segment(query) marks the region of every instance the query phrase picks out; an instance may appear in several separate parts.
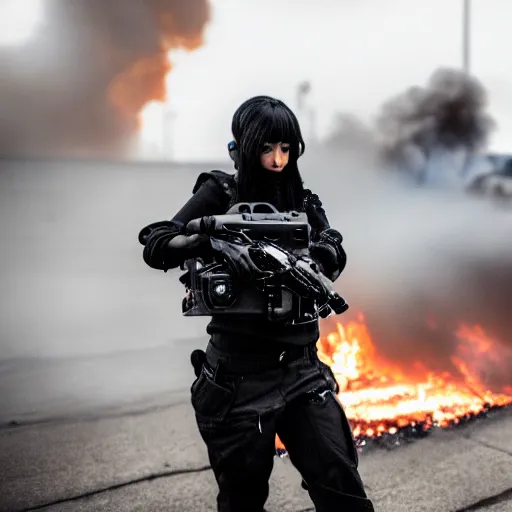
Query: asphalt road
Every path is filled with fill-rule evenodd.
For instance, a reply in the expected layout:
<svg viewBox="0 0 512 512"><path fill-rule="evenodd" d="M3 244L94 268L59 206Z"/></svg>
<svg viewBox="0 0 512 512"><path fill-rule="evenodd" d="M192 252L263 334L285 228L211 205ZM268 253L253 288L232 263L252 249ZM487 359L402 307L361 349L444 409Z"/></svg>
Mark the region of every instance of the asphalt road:
<svg viewBox="0 0 512 512"><path fill-rule="evenodd" d="M127 412L120 409L110 411L110 415L76 421L58 421L3 429L0 433L0 511L50 510L55 511L138 511L215 512L216 485L208 464L206 452L197 432L186 394L175 394L173 406L154 401L150 409ZM512 511L512 411L503 411L471 424L451 431L437 431L429 437L389 450L373 449L361 455L361 473L378 512L427 512ZM299 475L287 458L276 458L268 507L269 512L287 511L294 512L307 510L312 507L307 492L301 489Z"/></svg>

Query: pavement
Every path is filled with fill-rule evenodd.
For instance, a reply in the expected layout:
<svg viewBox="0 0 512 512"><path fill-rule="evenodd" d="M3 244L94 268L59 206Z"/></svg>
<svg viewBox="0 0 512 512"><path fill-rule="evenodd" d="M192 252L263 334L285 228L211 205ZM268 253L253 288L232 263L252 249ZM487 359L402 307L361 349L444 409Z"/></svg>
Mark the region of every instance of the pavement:
<svg viewBox="0 0 512 512"><path fill-rule="evenodd" d="M17 425L0 429L0 511L95 511L200 512L215 511L216 483L208 464L207 453L196 429L192 410L186 393L174 393L171 405L157 398L151 403L145 401L127 410L122 408L105 410L96 415L68 419L62 418L30 425ZM512 511L512 410L503 410L465 426L449 430L437 430L428 437L390 449L370 449L360 455L360 472L378 512L508 512ZM288 459L276 457L267 509L271 512L294 512L314 510L307 492L302 489L300 476Z"/></svg>

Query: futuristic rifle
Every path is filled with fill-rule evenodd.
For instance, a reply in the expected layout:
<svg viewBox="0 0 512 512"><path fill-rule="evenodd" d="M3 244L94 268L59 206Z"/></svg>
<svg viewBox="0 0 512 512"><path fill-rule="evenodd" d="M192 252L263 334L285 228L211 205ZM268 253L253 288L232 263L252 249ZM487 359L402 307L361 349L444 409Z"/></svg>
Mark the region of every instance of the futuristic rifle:
<svg viewBox="0 0 512 512"><path fill-rule="evenodd" d="M184 267L188 272L179 279L187 287L187 294L183 301L182 307L184 316L210 316L216 314L264 314L272 321L282 321L294 324L308 323L320 317L324 318L333 313L340 314L348 310L348 305L343 298L334 291L332 282L321 273L309 255L310 228L306 214L294 211L285 213L279 212L269 203L237 203L226 214L191 220L186 227L186 233L208 235L215 252L215 261L206 264L201 258L186 260ZM233 272L222 258L223 251L229 244L231 251L234 245L256 271L249 279L236 279Z"/></svg>

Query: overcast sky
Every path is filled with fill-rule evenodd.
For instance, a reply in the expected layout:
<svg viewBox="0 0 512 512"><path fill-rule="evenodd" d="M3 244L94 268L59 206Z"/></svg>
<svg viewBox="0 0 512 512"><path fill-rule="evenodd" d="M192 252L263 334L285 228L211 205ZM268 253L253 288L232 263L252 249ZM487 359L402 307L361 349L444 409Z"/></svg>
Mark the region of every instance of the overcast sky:
<svg viewBox="0 0 512 512"><path fill-rule="evenodd" d="M233 112L241 102L252 95L267 94L279 97L295 109L297 84L306 79L313 85L308 104L316 111L317 131L320 136L328 131L335 113L341 111L349 112L370 123L384 101L413 85L424 85L431 73L441 66L460 67L462 63L462 20L463 0L212 0L212 19L206 31L204 45L193 52L172 51L171 56L174 66L168 78L169 101L167 106L151 106L145 110L143 135L145 154L161 159L164 134L163 113L166 109L175 115L166 150L179 160L197 160L225 157L226 143L231 139L230 124ZM490 110L499 125L491 141L491 149L512 152L512 76L512 62L507 51L512 47L512 0L470 0L472 8L471 39L471 70L482 82L489 92ZM44 15L40 0L0 0L0 46L11 40L22 40L32 32L34 23ZM309 131L305 118L303 125L307 143Z"/></svg>
<svg viewBox="0 0 512 512"><path fill-rule="evenodd" d="M308 102L317 110L317 127L320 135L326 132L336 111L348 111L369 122L386 99L412 85L424 83L438 66L462 66L462 0L227 0L213 0L213 20L207 29L205 46L192 53L173 52L172 57L175 66L169 77L169 106L174 113L172 153L178 160L219 158L224 157L230 134L231 117L238 104L251 95L268 94L277 96L295 108L297 82L310 79L313 88ZM500 125L492 140L492 149L512 152L512 62L508 51L512 46L512 2L508 0L472 0L472 42L471 69L489 91L491 111ZM161 125L158 113L146 117L145 138L154 143L161 141Z"/></svg>

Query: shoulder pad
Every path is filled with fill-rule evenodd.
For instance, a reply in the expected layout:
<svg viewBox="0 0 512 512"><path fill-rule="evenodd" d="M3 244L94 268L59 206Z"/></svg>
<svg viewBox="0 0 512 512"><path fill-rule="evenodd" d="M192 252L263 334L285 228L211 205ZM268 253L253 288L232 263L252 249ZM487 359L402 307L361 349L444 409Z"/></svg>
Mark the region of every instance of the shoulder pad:
<svg viewBox="0 0 512 512"><path fill-rule="evenodd" d="M222 187L227 194L231 197L234 193L236 186L236 174L229 174L223 171L217 170L213 170L201 173L198 177L192 192L195 194L202 184L211 179L215 180L217 184Z"/></svg>
<svg viewBox="0 0 512 512"><path fill-rule="evenodd" d="M318 195L313 193L310 189L305 189L304 192L304 202L303 206L306 211L309 207L313 207L318 208L322 207L322 203Z"/></svg>

